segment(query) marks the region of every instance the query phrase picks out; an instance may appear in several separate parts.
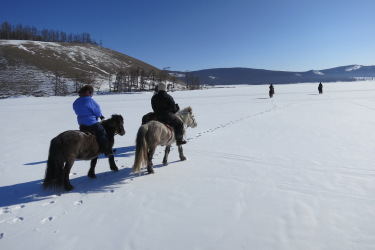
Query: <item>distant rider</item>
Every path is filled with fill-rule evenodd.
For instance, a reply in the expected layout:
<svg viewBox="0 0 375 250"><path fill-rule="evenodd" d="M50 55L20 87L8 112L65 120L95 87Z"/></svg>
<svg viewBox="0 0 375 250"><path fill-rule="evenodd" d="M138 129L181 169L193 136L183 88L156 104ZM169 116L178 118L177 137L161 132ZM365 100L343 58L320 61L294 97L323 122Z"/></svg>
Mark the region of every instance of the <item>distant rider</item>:
<svg viewBox="0 0 375 250"><path fill-rule="evenodd" d="M269 97L272 98L274 94L274 88L273 84L270 84L269 89Z"/></svg>
<svg viewBox="0 0 375 250"><path fill-rule="evenodd" d="M321 82L320 83L318 87L319 94L322 94L323 92L323 86Z"/></svg>
<svg viewBox="0 0 375 250"><path fill-rule="evenodd" d="M269 87L270 91L274 92L274 88L273 84L269 84L271 85Z"/></svg>
<svg viewBox="0 0 375 250"><path fill-rule="evenodd" d="M85 127L88 127L89 130L93 130L95 133L99 144L105 156L109 156L114 154L111 147L110 148L108 137L106 131L100 122L97 121L99 117L102 121L104 118L99 105L92 97L94 90L91 85L85 85L80 89L78 93L80 97L76 99L73 104L73 108L77 116L77 120L81 130L86 130Z"/></svg>
<svg viewBox="0 0 375 250"><path fill-rule="evenodd" d="M151 104L157 120L161 122L165 123L173 127L174 127L177 146L188 143L183 139L183 123L181 119L174 114L179 111L179 106L175 102L172 96L167 93L167 87L166 83L159 83L158 88L158 93L153 96L151 100Z"/></svg>

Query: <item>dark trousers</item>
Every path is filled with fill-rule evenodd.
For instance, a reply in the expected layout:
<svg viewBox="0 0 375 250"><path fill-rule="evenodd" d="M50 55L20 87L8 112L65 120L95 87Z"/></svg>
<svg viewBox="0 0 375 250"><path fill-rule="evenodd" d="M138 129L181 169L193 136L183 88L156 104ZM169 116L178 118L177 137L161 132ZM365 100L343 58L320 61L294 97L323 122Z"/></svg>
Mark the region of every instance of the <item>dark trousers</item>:
<svg viewBox="0 0 375 250"><path fill-rule="evenodd" d="M168 113L164 114L156 114L156 119L161 122L165 123L173 127L175 131L176 140L177 139L183 139L183 124L182 120L175 115L171 113Z"/></svg>
<svg viewBox="0 0 375 250"><path fill-rule="evenodd" d="M108 137L106 131L102 125L102 124L98 122L90 126L82 125L80 125L80 130L83 131L93 131L96 135L98 142L101 148L104 150L108 147Z"/></svg>

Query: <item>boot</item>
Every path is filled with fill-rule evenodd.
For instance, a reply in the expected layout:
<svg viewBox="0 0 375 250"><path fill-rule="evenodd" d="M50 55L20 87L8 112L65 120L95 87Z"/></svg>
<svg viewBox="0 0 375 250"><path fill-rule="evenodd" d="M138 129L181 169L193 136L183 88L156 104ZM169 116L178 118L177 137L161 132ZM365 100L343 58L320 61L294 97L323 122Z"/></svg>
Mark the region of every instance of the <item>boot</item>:
<svg viewBox="0 0 375 250"><path fill-rule="evenodd" d="M187 143L187 141L183 139L183 130L179 131L179 130L175 128L175 132L176 144L179 145L177 146L182 145Z"/></svg>
<svg viewBox="0 0 375 250"><path fill-rule="evenodd" d="M185 144L188 142L186 140L182 139L177 139L176 142L178 146L181 145Z"/></svg>

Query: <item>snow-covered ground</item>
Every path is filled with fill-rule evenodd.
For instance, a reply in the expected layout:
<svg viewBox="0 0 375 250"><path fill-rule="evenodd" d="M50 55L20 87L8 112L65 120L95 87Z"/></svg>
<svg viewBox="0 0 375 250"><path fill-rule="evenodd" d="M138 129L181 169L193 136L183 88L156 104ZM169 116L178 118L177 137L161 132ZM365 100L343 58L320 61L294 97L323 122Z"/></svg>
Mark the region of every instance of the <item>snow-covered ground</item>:
<svg viewBox="0 0 375 250"><path fill-rule="evenodd" d="M116 136L117 160L120 172L111 172L106 159L102 158L98 162L96 179L89 179L86 175L89 168L89 161L78 161L73 165L71 179L75 188L72 192L57 193L41 190L50 140L64 130L77 129L76 118L71 106L76 97L20 98L0 100L0 153L0 249L117 249L161 249L166 250L217 249L282 249L289 250L312 249L375 249L375 82L324 83L324 95L318 95L317 84L276 85L274 99L268 99L268 86L243 86L171 93L181 107L192 106L199 126L187 131L188 144L183 147L187 161L180 162L175 145L170 153L168 166L161 165L164 148L159 147L154 158L155 174L138 176L130 174L134 156L134 139L143 114L151 111L150 103L151 93L93 96L101 105L105 117L116 113L124 115L126 133L124 137Z"/></svg>

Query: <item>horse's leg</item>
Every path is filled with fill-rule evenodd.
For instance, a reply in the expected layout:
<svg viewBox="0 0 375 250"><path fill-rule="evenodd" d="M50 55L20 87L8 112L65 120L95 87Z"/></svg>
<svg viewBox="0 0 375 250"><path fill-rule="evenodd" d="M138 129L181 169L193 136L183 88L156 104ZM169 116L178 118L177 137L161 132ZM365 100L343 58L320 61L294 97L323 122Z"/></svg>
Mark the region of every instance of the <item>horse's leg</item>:
<svg viewBox="0 0 375 250"><path fill-rule="evenodd" d="M186 158L183 153L183 150L182 145L179 145L178 148L180 160L182 161L186 160Z"/></svg>
<svg viewBox="0 0 375 250"><path fill-rule="evenodd" d="M110 155L109 157L108 155L108 160L110 165L110 169L113 171L117 172L119 170L116 164L114 159L114 155Z"/></svg>
<svg viewBox="0 0 375 250"><path fill-rule="evenodd" d="M147 171L149 174L154 173L152 160L156 147L153 147L149 148L147 156L148 157L147 166Z"/></svg>
<svg viewBox="0 0 375 250"><path fill-rule="evenodd" d="M95 172L95 168L97 163L98 158L97 157L93 159L92 159L90 163L90 168L88 173L88 177L92 178L96 178Z"/></svg>
<svg viewBox="0 0 375 250"><path fill-rule="evenodd" d="M167 147L166 145L165 152L163 160L163 165L166 166L168 165L168 156L170 152L171 145L168 145Z"/></svg>
<svg viewBox="0 0 375 250"><path fill-rule="evenodd" d="M71 185L69 178L70 171L74 163L74 160L67 160L64 167L64 189L67 191L69 191L73 189L75 187Z"/></svg>

